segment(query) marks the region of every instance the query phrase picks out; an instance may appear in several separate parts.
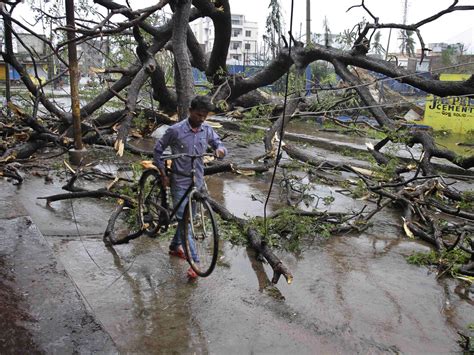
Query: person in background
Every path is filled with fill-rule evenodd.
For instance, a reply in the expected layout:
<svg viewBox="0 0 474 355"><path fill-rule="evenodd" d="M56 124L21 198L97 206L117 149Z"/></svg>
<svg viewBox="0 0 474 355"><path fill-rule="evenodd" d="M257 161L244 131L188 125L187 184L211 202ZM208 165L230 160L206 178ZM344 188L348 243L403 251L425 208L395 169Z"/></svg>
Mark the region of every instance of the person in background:
<svg viewBox="0 0 474 355"><path fill-rule="evenodd" d="M187 119L179 122L170 127L158 141L154 149L154 164L159 168L162 184L166 187L170 186L173 203L177 205L191 183L191 177L187 176L192 169L190 157L182 157L172 160L171 179L166 175L164 163L160 158L165 150L170 146L172 154L182 154L201 155L207 152L208 145L213 149L217 158L222 158L228 153L217 134L211 126L205 122L209 112L213 110L213 106L208 97L204 96L196 96L191 102ZM185 201L181 205L176 214L178 221L177 229L169 247L169 254L185 259L183 244L184 225L183 220L184 211L187 202ZM200 190L205 189L204 174L204 164L202 159L196 159L194 163L196 187ZM195 262L199 262L193 241L188 234L190 242L191 256ZM186 274L191 278L196 278L197 276L193 269L189 268Z"/></svg>

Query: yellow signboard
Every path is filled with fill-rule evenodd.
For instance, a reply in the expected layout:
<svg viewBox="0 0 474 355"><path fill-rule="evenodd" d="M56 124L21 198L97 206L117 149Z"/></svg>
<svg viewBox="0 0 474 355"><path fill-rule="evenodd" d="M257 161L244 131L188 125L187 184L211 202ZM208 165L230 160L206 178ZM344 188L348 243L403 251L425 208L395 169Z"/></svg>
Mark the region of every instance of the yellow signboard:
<svg viewBox="0 0 474 355"><path fill-rule="evenodd" d="M426 99L424 119L423 123L430 126L435 130L443 130L450 131L454 133L466 133L469 131L474 131L474 99L466 97L458 97L454 96L450 97L441 97L430 95ZM470 74L440 74L440 80L445 81L458 81L467 80L470 76Z"/></svg>

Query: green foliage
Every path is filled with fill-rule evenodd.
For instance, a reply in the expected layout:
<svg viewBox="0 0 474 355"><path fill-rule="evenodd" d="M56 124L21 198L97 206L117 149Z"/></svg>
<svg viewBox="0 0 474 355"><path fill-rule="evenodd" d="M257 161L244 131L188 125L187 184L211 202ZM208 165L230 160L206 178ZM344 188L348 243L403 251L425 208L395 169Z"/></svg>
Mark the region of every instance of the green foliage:
<svg viewBox="0 0 474 355"><path fill-rule="evenodd" d="M215 105L219 110L225 112L229 110L229 106L227 102L224 100L219 100Z"/></svg>
<svg viewBox="0 0 474 355"><path fill-rule="evenodd" d="M289 92L299 91L304 90L305 86L305 78L303 74L292 67L289 72L288 83L288 88ZM272 85L274 91L282 95L285 93L286 85L286 75L283 75L276 81Z"/></svg>
<svg viewBox="0 0 474 355"><path fill-rule="evenodd" d="M131 164L132 172L132 177L133 183L129 184L121 185L117 191L122 195L133 197L137 196L138 187L138 183L141 175L143 171L143 168L139 161L137 161ZM140 228L138 216L138 206L133 206L128 209L125 219L126 224L128 225L131 230L136 230Z"/></svg>
<svg viewBox="0 0 474 355"><path fill-rule="evenodd" d="M420 266L424 266L436 264L437 258L437 254L434 250L429 252L416 252L406 258L407 262L414 265Z"/></svg>
<svg viewBox="0 0 474 355"><path fill-rule="evenodd" d="M474 191L466 191L468 190L461 192L462 198L463 199L459 202L458 207L462 209L470 210L474 210Z"/></svg>
<svg viewBox="0 0 474 355"><path fill-rule="evenodd" d="M137 130L142 131L147 127L147 122L146 122L144 110L143 112L142 110L138 116L134 116L132 120L132 126L136 128Z"/></svg>
<svg viewBox="0 0 474 355"><path fill-rule="evenodd" d="M360 105L360 100L354 92L348 91L342 96L334 92L327 91L321 93L317 96L313 97L308 100L308 111L317 112L321 113L326 111L351 109ZM350 114L350 111L345 111L349 114ZM329 73L324 75L331 75ZM316 80L318 77L316 75ZM338 130L340 127L338 125Z"/></svg>
<svg viewBox="0 0 474 355"><path fill-rule="evenodd" d="M224 239L229 241L233 244L238 245L244 245L247 243L247 239L245 235L241 230L237 224L232 222L223 220L219 215L215 214L216 219L219 232L219 235Z"/></svg>
<svg viewBox="0 0 474 355"><path fill-rule="evenodd" d="M111 58L107 59L106 66L110 66L127 67L134 63L137 58L135 51L136 46L136 42L132 36L125 36L121 34L109 36L109 42L111 53Z"/></svg>
<svg viewBox="0 0 474 355"><path fill-rule="evenodd" d="M342 49L347 50L351 48L357 37L357 32L354 30L346 29L341 33L339 34L336 40L342 47Z"/></svg>
<svg viewBox="0 0 474 355"><path fill-rule="evenodd" d="M268 118L270 117L273 110L275 106L267 105L258 105L243 113L244 117L245 118L240 121L239 128L242 133L241 139L243 143L248 144L259 142L263 140L265 134L264 130L254 128L253 125L268 126L269 124Z"/></svg>
<svg viewBox="0 0 474 355"><path fill-rule="evenodd" d="M257 217L250 220L250 225L265 237L266 243L272 247L278 247L293 252L301 251L301 242L304 240L313 239L317 237L326 239L331 236L331 224L318 222L316 218L308 216L304 216L298 215L292 208L288 208L281 211L278 216L267 220L267 226L268 232L265 236L265 227L263 218Z"/></svg>
<svg viewBox="0 0 474 355"><path fill-rule="evenodd" d="M250 144L255 143L262 142L262 141L264 137L264 131L260 130L255 130L257 131L246 131L241 137L241 141L245 144Z"/></svg>
<svg viewBox="0 0 474 355"><path fill-rule="evenodd" d="M337 84L337 79L336 74L334 70L334 67L326 62L321 61L317 61L310 64L311 73L313 80L321 84L321 85L328 84Z"/></svg>
<svg viewBox="0 0 474 355"><path fill-rule="evenodd" d="M332 196L327 196L323 198L323 202L325 206L327 206L331 204L335 201L335 198L331 195Z"/></svg>
<svg viewBox="0 0 474 355"><path fill-rule="evenodd" d="M448 45L448 47L444 50L443 50L441 54L442 64L448 66L454 64L455 58L455 51L454 47Z"/></svg>
<svg viewBox="0 0 474 355"><path fill-rule="evenodd" d="M354 190L352 190L352 196L355 198L361 198L368 195L369 193L369 192L366 185L363 180L359 179L358 178L356 186Z"/></svg>
<svg viewBox="0 0 474 355"><path fill-rule="evenodd" d="M288 88L289 92L302 92L305 88L305 84L306 80L304 74L305 73L299 73L294 71L290 71L289 77L288 80Z"/></svg>
<svg viewBox="0 0 474 355"><path fill-rule="evenodd" d="M302 162L295 159L293 159L286 163L284 168L290 171L306 171L310 170L310 168L309 164L305 163Z"/></svg>
<svg viewBox="0 0 474 355"><path fill-rule="evenodd" d="M406 258L407 262L411 264L419 266L423 266L434 265L440 268L444 269L448 268L452 273L456 273L463 264L467 263L470 259L470 255L462 250L457 248L450 251L446 251L438 252L433 250L429 252L418 252L414 253Z"/></svg>
<svg viewBox="0 0 474 355"><path fill-rule="evenodd" d="M375 160L371 153L370 153L366 151L356 151L348 148L344 148L339 151L343 156L353 157L362 160L367 161L371 163L375 163Z"/></svg>
<svg viewBox="0 0 474 355"><path fill-rule="evenodd" d="M254 120L255 119L266 119L270 117L273 111L274 107L274 105L260 105L258 106L253 107L249 110L244 112L244 120L246 119L250 120L250 119Z"/></svg>
<svg viewBox="0 0 474 355"><path fill-rule="evenodd" d="M371 165L372 170L375 172L375 178L380 181L388 181L393 179L396 175L396 170L398 167L400 163L398 158L391 156L387 155L388 158L389 156L389 160L387 164L383 165L378 164L374 162Z"/></svg>
<svg viewBox="0 0 474 355"><path fill-rule="evenodd" d="M404 130L400 131L390 130L391 131L386 131L385 133L390 140L394 143L398 143L409 144L412 138L412 134L408 130Z"/></svg>

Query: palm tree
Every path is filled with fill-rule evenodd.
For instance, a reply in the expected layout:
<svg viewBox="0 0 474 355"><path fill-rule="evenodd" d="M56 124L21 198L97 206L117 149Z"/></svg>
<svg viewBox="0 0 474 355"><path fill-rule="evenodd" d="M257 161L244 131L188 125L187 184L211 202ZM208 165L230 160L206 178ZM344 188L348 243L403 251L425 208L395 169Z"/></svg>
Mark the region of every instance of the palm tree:
<svg viewBox="0 0 474 355"><path fill-rule="evenodd" d="M267 17L266 22L266 35L263 36L268 43L272 54L272 58L276 58L276 53L283 29L283 19L281 11L281 6L279 0L270 0L269 7L270 11Z"/></svg>
<svg viewBox="0 0 474 355"><path fill-rule="evenodd" d="M332 40L330 34L331 34L331 30L330 30L328 21L326 16L325 15L323 23L324 39L324 43L326 47L329 47L332 43L331 44Z"/></svg>
<svg viewBox="0 0 474 355"><path fill-rule="evenodd" d="M402 42L401 41L400 48L401 54L405 54L405 53L410 57L416 56L415 55L415 40L413 37L413 31L404 30L400 31L400 38L399 38Z"/></svg>
<svg viewBox="0 0 474 355"><path fill-rule="evenodd" d="M380 31L377 31L374 36L374 41L372 45L372 49L375 53L380 55L384 53L385 53L385 49L383 47L380 42L381 36L381 35Z"/></svg>
<svg viewBox="0 0 474 355"><path fill-rule="evenodd" d="M356 39L356 32L347 29L340 33L337 38L337 42L342 45L342 49L350 49Z"/></svg>

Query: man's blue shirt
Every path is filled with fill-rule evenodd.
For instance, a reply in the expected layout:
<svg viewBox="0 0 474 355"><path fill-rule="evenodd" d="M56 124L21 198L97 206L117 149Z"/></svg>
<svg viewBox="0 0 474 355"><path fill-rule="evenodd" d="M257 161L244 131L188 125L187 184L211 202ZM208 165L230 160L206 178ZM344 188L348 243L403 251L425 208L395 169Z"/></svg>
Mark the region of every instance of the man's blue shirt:
<svg viewBox="0 0 474 355"><path fill-rule="evenodd" d="M172 154L177 154L184 153L194 155L204 154L209 144L214 150L221 149L227 154L227 151L219 137L212 127L205 122L194 132L187 119L171 126L157 143L154 150L154 164L158 167L164 169L164 163L160 158L167 147L170 147ZM190 157L182 157L173 160L171 182L173 187L182 188L188 188L191 182L191 178L187 176L183 176L176 173L177 172L183 173L189 175L192 169ZM204 165L202 159L195 159L195 172L196 184L198 188L202 187L204 180Z"/></svg>

